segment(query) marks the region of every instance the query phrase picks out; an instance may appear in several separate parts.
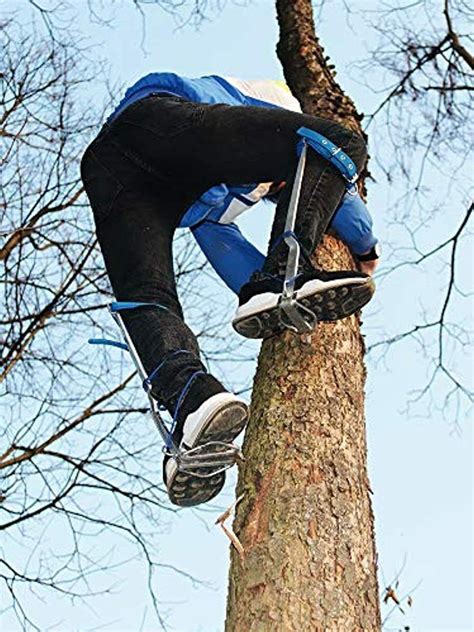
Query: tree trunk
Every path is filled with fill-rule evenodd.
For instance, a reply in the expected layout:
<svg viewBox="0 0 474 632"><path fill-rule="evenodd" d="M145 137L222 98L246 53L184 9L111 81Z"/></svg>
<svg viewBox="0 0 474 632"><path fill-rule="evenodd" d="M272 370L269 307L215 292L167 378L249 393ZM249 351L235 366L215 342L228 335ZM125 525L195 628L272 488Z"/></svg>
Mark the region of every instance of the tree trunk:
<svg viewBox="0 0 474 632"><path fill-rule="evenodd" d="M237 495L245 495L237 509L234 529L245 549L245 561L241 561L234 550L231 555L230 583L225 632L337 632L374 632L380 629L380 619L373 523L366 464L366 445L364 411L364 346L358 316L331 324L320 324L309 342L289 333L265 342L260 354L252 399L252 413L244 443L246 461L240 471ZM360 118L353 104L337 84L315 34L310 0L276 0L281 39L277 49L289 85L305 111L337 120L360 132ZM351 269L355 265L346 247L333 237L327 236L315 255L316 265L326 269Z"/></svg>

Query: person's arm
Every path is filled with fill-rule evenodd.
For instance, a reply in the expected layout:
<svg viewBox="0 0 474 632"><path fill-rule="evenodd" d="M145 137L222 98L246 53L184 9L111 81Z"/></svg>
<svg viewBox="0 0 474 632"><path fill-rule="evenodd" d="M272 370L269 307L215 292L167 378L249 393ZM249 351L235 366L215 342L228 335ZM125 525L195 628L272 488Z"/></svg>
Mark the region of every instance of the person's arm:
<svg viewBox="0 0 474 632"><path fill-rule="evenodd" d="M331 225L338 235L349 247L356 257L366 255L372 252L374 248L378 245L378 241L373 232L373 220L365 204L359 195L353 195L346 193L332 220ZM375 258L367 261L362 261L358 260L358 265L361 271L371 274L374 272L379 260Z"/></svg>
<svg viewBox="0 0 474 632"><path fill-rule="evenodd" d="M262 268L265 258L263 254L245 238L235 224L223 224L209 220L205 220L199 224L191 228L193 234L207 259L223 281L234 293L238 294L241 288L249 279L253 272Z"/></svg>

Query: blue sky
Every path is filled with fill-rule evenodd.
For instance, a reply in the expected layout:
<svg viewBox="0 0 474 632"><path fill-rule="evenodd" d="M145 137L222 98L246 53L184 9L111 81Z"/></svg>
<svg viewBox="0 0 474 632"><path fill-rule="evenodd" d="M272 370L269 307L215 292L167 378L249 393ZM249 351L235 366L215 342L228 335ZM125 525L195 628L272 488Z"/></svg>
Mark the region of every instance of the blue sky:
<svg viewBox="0 0 474 632"><path fill-rule="evenodd" d="M413 606L406 618L394 613L386 628L396 630L406 624L418 632L472 630L472 428L463 418L457 427L450 411L444 416L435 405L405 409L411 391L422 383L425 365L415 344L404 342L392 350L383 361L370 360L367 390L367 419L370 472L382 582L391 580L403 566L399 592L412 592ZM259 0L247 6L228 5L222 13L196 31L188 27L177 30L170 16L155 7L147 7L146 38L143 47L140 16L123 1L111 28L91 25L84 14L79 28L95 43L103 42L99 53L109 60L112 78L127 85L149 71L172 70L192 77L212 73L252 78L281 78L281 70L274 51L278 35L272 0ZM168 616L169 628L178 632L222 632L227 584L228 542L213 523L220 511L214 508L202 513L184 511L156 526L162 533L162 560L200 579L206 585L196 585L172 571L164 571L156 577L156 593ZM115 590L94 603L94 610L56 598L48 604L66 624L58 630L157 630L150 606L145 607L146 579L139 561L129 563L125 577L122 570L117 570ZM380 331L394 332L394 325L413 317L413 304L419 305L422 299L435 303L443 281L423 270L412 277L410 271L384 279L370 308L364 313L364 330L368 344L379 338ZM350 63L366 54L364 41L371 43L372 30L351 31L343 19L340 2L334 2L318 32L338 71L338 79L362 111L369 112L379 100L351 76ZM404 194L400 183L388 189L382 177L369 186L369 202L382 243L397 244L403 241L403 228L393 226L383 211ZM241 222L241 227L262 249L266 243L271 219L270 206L259 207ZM219 502L222 508L233 501L233 476ZM442 237L442 222L434 221L427 242ZM233 378L246 381L255 369L246 363ZM232 301L232 297L216 282L217 301ZM459 370L469 372L469 357L459 359ZM97 99L101 98L101 86L95 86ZM440 175L435 172L429 175L433 182Z"/></svg>

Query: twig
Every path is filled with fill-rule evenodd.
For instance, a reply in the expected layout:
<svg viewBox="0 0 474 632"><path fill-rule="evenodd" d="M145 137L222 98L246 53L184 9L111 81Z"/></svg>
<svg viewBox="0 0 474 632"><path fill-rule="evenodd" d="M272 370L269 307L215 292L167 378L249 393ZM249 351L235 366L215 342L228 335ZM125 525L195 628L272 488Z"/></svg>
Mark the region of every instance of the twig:
<svg viewBox="0 0 474 632"><path fill-rule="evenodd" d="M236 500L227 510L216 519L215 524L220 525L226 535L230 540L232 544L237 551L242 562L244 561L245 557L245 550L240 541L234 532L231 527L227 528L224 523L231 515L233 511L239 502L243 499L244 495L243 494L236 499Z"/></svg>

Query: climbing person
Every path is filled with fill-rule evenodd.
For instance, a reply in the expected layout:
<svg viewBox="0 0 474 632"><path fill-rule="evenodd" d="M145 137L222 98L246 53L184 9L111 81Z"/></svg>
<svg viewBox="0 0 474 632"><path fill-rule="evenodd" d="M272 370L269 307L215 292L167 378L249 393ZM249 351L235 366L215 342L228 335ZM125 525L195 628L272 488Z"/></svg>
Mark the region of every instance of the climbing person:
<svg viewBox="0 0 474 632"><path fill-rule="evenodd" d="M232 325L247 337L265 337L282 332L278 309L288 251L284 238L285 220L298 161L297 148L301 138L297 130L306 129L336 153L360 172L367 158L364 138L330 119L302 114L298 102L281 81L248 81L211 75L191 80L173 73L159 72L142 77L127 92L83 155L80 172L94 216L98 240L115 297L124 308L120 315L145 371L151 396L172 415L171 437L175 446L184 451L218 441L229 443L244 429L248 416L247 403L229 391L203 367L195 335L185 323L177 294L172 255L172 239L178 227L189 227L211 265L240 300ZM307 153L294 232L303 254L298 276L294 279L295 295L322 321L332 321L352 315L369 301L375 291L371 275L377 263L377 240L372 231L372 220L354 185L349 192L341 173L328 158L311 149ZM176 459L165 453L163 465L164 480L171 502L186 507L211 500L224 485L224 472L203 479L179 468ZM262 198L279 198L267 257L243 237L234 220ZM314 268L309 259L329 226L345 241L359 262L359 271L325 271Z"/></svg>

